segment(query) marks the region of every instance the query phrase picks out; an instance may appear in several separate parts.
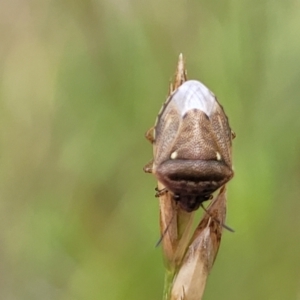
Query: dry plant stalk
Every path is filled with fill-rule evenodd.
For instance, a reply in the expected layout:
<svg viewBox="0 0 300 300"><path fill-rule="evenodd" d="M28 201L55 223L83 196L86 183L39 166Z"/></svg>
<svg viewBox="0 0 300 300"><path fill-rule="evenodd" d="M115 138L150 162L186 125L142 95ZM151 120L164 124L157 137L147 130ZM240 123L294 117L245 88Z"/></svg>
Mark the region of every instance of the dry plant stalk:
<svg viewBox="0 0 300 300"><path fill-rule="evenodd" d="M208 275L212 267L217 255L221 240L222 232L222 225L225 221L226 215L226 189L224 185L221 189L218 196L216 197L208 208L208 213L205 214L196 229L180 267L172 284L171 295L170 299L175 300L180 299L191 300L202 299Z"/></svg>
<svg viewBox="0 0 300 300"><path fill-rule="evenodd" d="M204 201L212 198L212 196L192 199L188 197L184 200L174 196L165 185L158 178L157 195L159 197L161 242L163 251L166 269L164 293L163 300L197 300L202 299L208 275L212 267L217 255L221 240L222 232L226 216L226 187L225 183L231 179L233 175L233 171L223 180L218 194L212 201L208 207L194 233L192 235L192 227L195 211ZM169 96L173 94L182 85L187 81L187 73L182 55L180 53L174 82L170 84ZM226 141L228 146L228 161L231 169L231 140L233 134L227 122L226 125L226 133ZM157 153L157 145L155 141L156 136L155 127L158 121L157 120L155 126L149 129L146 135L147 139L153 144L154 153ZM152 173L158 177L155 171L155 166L153 160L144 167L145 172ZM216 161L221 161L221 156L226 156L226 152L216 152ZM173 152L170 157L174 161L179 153ZM161 114L168 104L167 100L159 114ZM218 122L222 122L218 116Z"/></svg>

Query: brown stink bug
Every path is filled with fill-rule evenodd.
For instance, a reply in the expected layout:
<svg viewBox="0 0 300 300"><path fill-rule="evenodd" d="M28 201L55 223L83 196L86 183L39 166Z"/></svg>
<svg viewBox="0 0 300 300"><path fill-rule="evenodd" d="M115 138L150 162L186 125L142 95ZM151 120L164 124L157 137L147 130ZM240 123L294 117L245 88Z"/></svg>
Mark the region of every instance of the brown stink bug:
<svg viewBox="0 0 300 300"><path fill-rule="evenodd" d="M169 192L182 209L188 212L198 209L202 202L212 198L212 193L221 187L233 177L231 146L233 134L229 125L227 116L213 93L204 85L200 81L190 80L185 82L172 92L159 112L154 128L146 134L153 144L154 148L154 157L152 162L144 167L144 171L153 173L159 182L165 186L164 190L158 191L158 195L163 192Z"/></svg>

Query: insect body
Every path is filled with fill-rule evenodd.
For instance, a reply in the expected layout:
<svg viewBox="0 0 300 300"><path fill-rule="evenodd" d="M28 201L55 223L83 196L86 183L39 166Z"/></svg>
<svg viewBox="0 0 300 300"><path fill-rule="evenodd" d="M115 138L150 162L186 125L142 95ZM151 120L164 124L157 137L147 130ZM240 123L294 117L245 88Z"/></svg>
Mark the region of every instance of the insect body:
<svg viewBox="0 0 300 300"><path fill-rule="evenodd" d="M194 80L190 80L185 82L171 94L163 106L157 118L152 135L152 140L154 148L154 157L151 166L145 167L145 170L154 174L158 180L165 186L167 191L172 194L174 200L178 202L182 209L188 212L198 209L202 202L211 198L212 193L221 187L233 177L231 150L232 133L226 116L223 109L212 92L208 88L198 81Z"/></svg>

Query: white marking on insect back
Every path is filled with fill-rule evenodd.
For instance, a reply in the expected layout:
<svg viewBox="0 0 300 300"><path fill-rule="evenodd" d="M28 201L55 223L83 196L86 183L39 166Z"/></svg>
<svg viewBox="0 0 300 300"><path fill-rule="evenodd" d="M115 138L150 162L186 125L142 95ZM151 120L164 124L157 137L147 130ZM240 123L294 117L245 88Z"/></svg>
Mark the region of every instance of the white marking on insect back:
<svg viewBox="0 0 300 300"><path fill-rule="evenodd" d="M216 152L216 157L219 162L221 159L221 154L218 152Z"/></svg>
<svg viewBox="0 0 300 300"><path fill-rule="evenodd" d="M179 154L175 151L171 154L170 158L172 159L176 159L178 155Z"/></svg>
<svg viewBox="0 0 300 300"><path fill-rule="evenodd" d="M205 85L198 81L194 80L190 80L183 83L174 93L171 100L176 106L182 117L190 110L194 109L198 109L202 111L209 117L212 115L216 108L217 100L216 102L215 96Z"/></svg>

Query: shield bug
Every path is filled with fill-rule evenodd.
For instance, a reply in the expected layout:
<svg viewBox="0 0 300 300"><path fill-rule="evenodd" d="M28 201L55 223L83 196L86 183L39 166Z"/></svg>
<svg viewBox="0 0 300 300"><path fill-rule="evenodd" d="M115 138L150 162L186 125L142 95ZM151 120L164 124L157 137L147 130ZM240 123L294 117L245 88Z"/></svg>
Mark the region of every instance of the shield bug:
<svg viewBox="0 0 300 300"><path fill-rule="evenodd" d="M231 146L233 134L229 125L227 116L213 93L201 82L194 80L190 80L185 82L172 92L159 112L155 125L147 134L148 139L153 143L154 155L153 161L145 166L144 171L153 173L159 182L165 186L164 190L158 191L158 195L164 192L169 192L182 209L188 212L198 209L202 202L212 198L212 193L221 187L233 177Z"/></svg>

